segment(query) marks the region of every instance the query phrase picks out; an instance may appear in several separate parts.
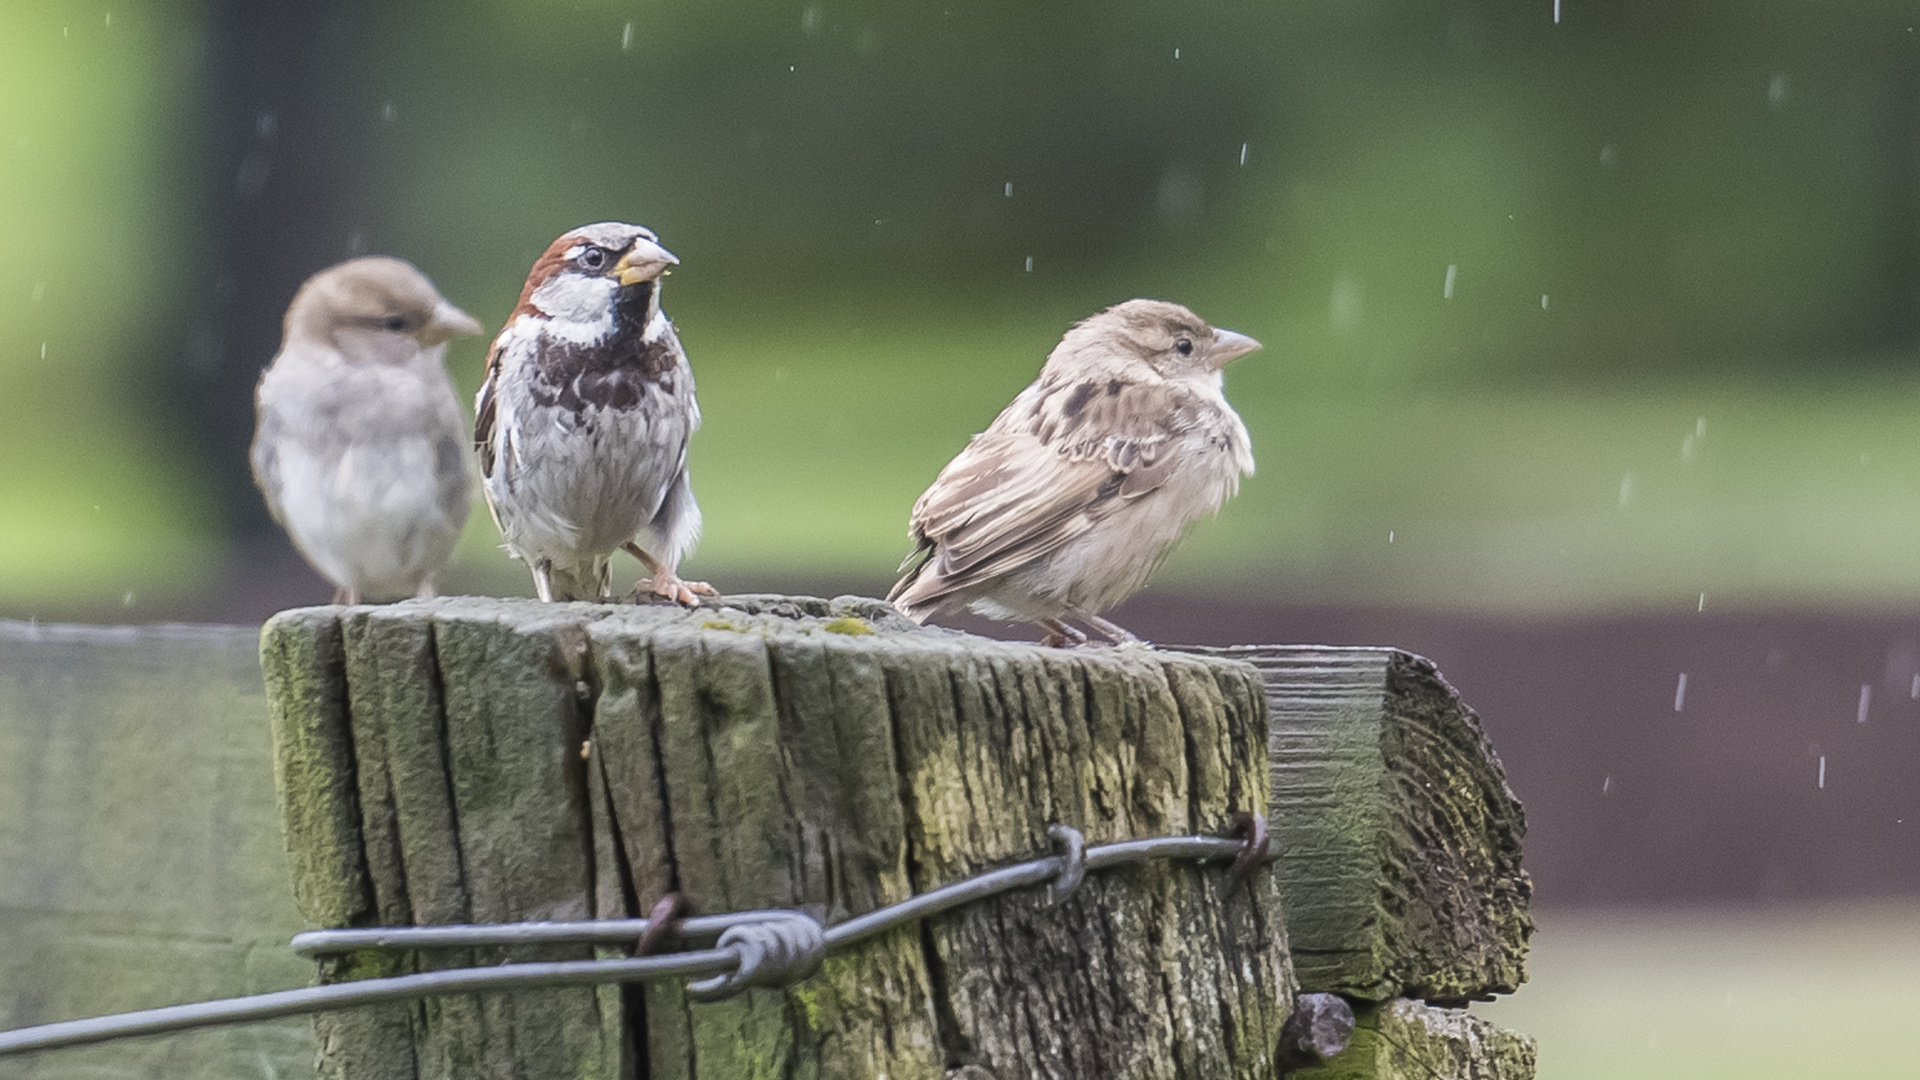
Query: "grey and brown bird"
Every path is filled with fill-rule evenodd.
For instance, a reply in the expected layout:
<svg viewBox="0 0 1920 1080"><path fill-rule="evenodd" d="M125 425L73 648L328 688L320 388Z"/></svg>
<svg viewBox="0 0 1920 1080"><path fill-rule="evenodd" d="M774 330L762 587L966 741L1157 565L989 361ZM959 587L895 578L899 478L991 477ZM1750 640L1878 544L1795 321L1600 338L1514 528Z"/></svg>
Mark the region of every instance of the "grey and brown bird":
<svg viewBox="0 0 1920 1080"><path fill-rule="evenodd" d="M661 280L678 261L646 227L608 221L580 227L558 237L534 263L513 313L493 345L476 408L475 433L487 501L510 555L527 563L541 600L610 599L610 556L624 548L650 571L638 590L691 606L712 587L680 579L677 566L697 541L701 520L688 475L689 440L700 424L693 375L674 326L661 309Z"/></svg>
<svg viewBox="0 0 1920 1080"><path fill-rule="evenodd" d="M995 619L1034 622L1046 628L1048 644L1080 644L1089 639L1073 622L1114 644L1138 639L1101 615L1140 589L1193 520L1218 510L1255 468L1247 429L1223 396L1223 365L1261 346L1247 335L1214 328L1181 304L1134 298L1084 320L1065 333L1035 380L943 470L911 510L910 535L916 545L888 599L914 620L969 609Z"/></svg>
<svg viewBox="0 0 1920 1080"><path fill-rule="evenodd" d="M272 513L310 564L336 586L335 603L390 600L432 593L434 576L447 564L468 515L474 491L462 409L443 363L448 339L481 331L479 323L444 299L425 275L404 260L367 256L339 264L313 275L299 288L285 315L281 348L263 374L256 390L257 428L251 451L252 471Z"/></svg>

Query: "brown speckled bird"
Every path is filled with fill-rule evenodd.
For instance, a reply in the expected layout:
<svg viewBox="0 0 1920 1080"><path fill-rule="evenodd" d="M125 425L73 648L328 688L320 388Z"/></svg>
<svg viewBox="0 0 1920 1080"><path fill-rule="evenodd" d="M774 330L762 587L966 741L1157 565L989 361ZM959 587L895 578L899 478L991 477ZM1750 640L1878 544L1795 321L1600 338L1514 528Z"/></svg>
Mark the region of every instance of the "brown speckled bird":
<svg viewBox="0 0 1920 1080"><path fill-rule="evenodd" d="M679 579L676 568L698 538L701 517L688 481L688 442L700 423L693 376L675 329L660 307L660 281L678 260L644 227L607 221L574 229L554 241L533 265L514 311L493 346L477 401L475 434L487 502L511 555L528 563L541 600L609 599L611 553L626 549L650 570L641 590L690 606L712 587ZM651 552L637 541L643 532L651 542Z"/></svg>
<svg viewBox="0 0 1920 1080"><path fill-rule="evenodd" d="M1219 509L1254 467L1248 432L1222 394L1222 366L1261 346L1246 335L1213 328L1183 305L1136 298L1098 313L1068 330L1035 380L941 472L913 507L909 532L917 547L888 598L914 620L969 608L990 618L1035 622L1048 629L1048 644L1083 644L1088 636L1066 621L1081 623L1112 644L1138 640L1100 615L1138 590L1194 519Z"/></svg>
<svg viewBox="0 0 1920 1080"><path fill-rule="evenodd" d="M257 429L251 452L252 470L271 510L311 565L336 586L335 603L357 603L432 594L434 576L448 561L470 510L473 487L462 409L443 364L446 342L453 336L481 332L480 324L445 300L422 273L399 258L355 258L313 275L298 290L285 315L283 343L256 390Z"/></svg>

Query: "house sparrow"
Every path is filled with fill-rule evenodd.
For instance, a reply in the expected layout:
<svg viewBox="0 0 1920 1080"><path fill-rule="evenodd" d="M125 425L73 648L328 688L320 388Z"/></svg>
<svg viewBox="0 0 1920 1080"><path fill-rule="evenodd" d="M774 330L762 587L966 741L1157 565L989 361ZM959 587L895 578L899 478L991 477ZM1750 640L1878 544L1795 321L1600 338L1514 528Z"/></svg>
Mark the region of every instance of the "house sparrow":
<svg viewBox="0 0 1920 1080"><path fill-rule="evenodd" d="M486 499L511 555L528 563L541 600L610 599L609 557L622 548L643 562L651 576L641 588L690 607L712 587L679 579L676 566L698 539L701 517L690 487L687 464L689 438L701 423L692 373L674 328L660 308L660 281L678 260L644 227L610 221L581 227L556 239L533 265L514 311L493 346L477 401L475 434ZM651 540L652 554L635 541L644 530Z"/></svg>
<svg viewBox="0 0 1920 1080"><path fill-rule="evenodd" d="M1135 298L1077 323L1052 351L1038 378L947 466L913 507L909 532L916 545L888 599L915 621L966 607L991 618L1036 622L1049 630L1045 644L1083 644L1088 637L1064 620L1073 619L1114 644L1139 640L1099 614L1136 592L1194 519L1219 509L1254 468L1247 429L1222 395L1222 366L1261 346L1248 336L1211 327L1183 305Z"/></svg>
<svg viewBox="0 0 1920 1080"><path fill-rule="evenodd" d="M445 300L422 273L399 258L365 257L346 261L314 275L299 288L286 313L281 348L261 377L256 393L257 429L251 452L252 471L272 513L310 564L336 586L336 604L432 595L432 578L447 563L467 518L472 498L471 466L465 448L463 412L443 364L446 342L454 335L480 333L480 324Z"/></svg>

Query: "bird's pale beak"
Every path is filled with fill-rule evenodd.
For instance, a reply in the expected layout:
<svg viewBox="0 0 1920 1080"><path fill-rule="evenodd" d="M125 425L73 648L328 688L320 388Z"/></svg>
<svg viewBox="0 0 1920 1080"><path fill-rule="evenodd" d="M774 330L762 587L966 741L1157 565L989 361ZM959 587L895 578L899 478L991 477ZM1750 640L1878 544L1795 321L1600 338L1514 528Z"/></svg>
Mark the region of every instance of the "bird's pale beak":
<svg viewBox="0 0 1920 1080"><path fill-rule="evenodd" d="M1217 329L1215 333L1215 342L1207 357L1216 368L1222 368L1231 361L1261 348L1261 343L1246 335L1229 330Z"/></svg>
<svg viewBox="0 0 1920 1080"><path fill-rule="evenodd" d="M679 264L677 257L656 243L643 238L637 238L629 251L614 265L613 272L619 284L623 287L658 278L667 272L667 268Z"/></svg>
<svg viewBox="0 0 1920 1080"><path fill-rule="evenodd" d="M429 321L421 329L418 336L427 344L438 344L453 337L481 333L483 328L476 319L444 300L437 304Z"/></svg>

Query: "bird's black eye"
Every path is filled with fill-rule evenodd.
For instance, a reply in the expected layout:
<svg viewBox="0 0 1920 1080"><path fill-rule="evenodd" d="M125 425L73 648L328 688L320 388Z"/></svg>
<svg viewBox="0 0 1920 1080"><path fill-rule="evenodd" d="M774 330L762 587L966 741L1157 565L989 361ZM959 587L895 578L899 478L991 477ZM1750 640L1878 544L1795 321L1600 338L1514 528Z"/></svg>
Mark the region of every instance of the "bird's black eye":
<svg viewBox="0 0 1920 1080"><path fill-rule="evenodd" d="M1176 340L1174 347L1177 352L1183 356L1191 355L1194 347L1192 341L1184 336Z"/></svg>
<svg viewBox="0 0 1920 1080"><path fill-rule="evenodd" d="M597 246L589 245L577 257L577 264L582 268L589 271L599 271L605 267L608 255L605 249Z"/></svg>
<svg viewBox="0 0 1920 1080"><path fill-rule="evenodd" d="M386 317L381 324L387 331L396 332L401 332L408 329L408 321L404 316L394 315Z"/></svg>

